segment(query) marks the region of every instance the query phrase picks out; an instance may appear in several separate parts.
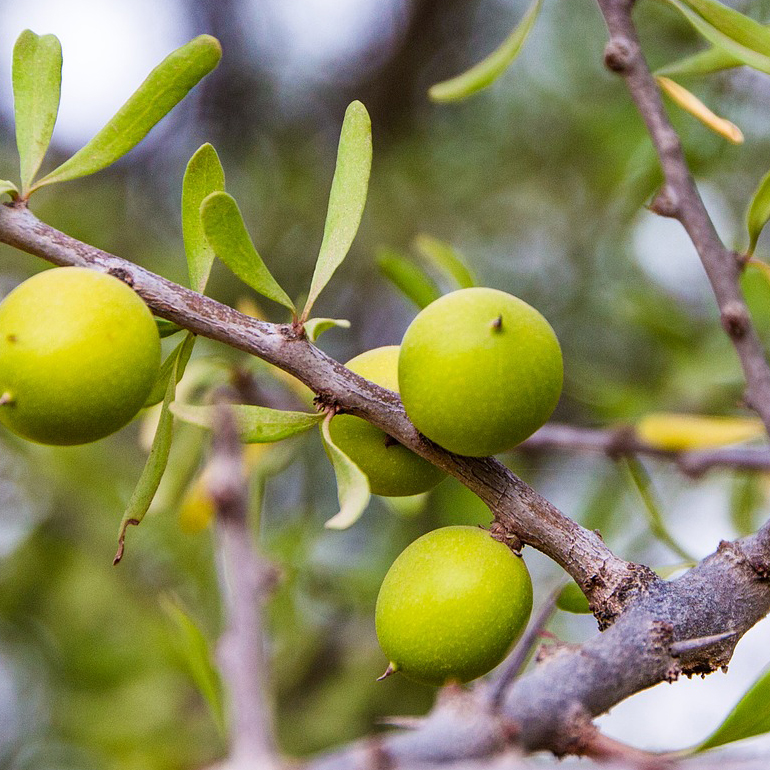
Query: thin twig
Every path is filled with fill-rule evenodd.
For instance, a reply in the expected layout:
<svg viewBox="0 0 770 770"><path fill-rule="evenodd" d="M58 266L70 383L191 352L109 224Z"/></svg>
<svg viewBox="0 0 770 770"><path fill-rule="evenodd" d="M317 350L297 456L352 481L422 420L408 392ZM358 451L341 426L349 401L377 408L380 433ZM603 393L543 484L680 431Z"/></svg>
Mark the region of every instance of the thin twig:
<svg viewBox="0 0 770 770"><path fill-rule="evenodd" d="M270 770L278 767L273 736L271 712L267 696L267 682L261 607L273 570L255 554L248 525L248 485L243 466L242 449L235 421L230 408L220 403L214 432L212 457L208 467L209 490L216 505L218 551L221 568L222 593L226 616L226 628L220 641L219 652L220 665L230 704L231 748L228 768L264 768Z"/></svg>
<svg viewBox="0 0 770 770"><path fill-rule="evenodd" d="M538 613L531 622L511 653L504 663L501 671L492 682L488 700L493 710L498 711L507 690L513 680L520 675L535 646L538 642L545 627L555 612L557 599L563 588L563 584L552 591L543 603Z"/></svg>

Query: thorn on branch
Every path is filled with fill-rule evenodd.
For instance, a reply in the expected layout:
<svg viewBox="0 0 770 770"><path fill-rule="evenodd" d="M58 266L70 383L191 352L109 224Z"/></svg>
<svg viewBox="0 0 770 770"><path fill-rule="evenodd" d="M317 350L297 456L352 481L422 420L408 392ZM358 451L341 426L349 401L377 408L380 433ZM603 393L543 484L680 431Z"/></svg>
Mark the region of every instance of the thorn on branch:
<svg viewBox="0 0 770 770"><path fill-rule="evenodd" d="M633 61L633 50L630 41L622 37L613 37L607 44L604 51L604 62L606 67L612 72L621 73L627 72Z"/></svg>
<svg viewBox="0 0 770 770"><path fill-rule="evenodd" d="M728 631L723 633L675 642L670 646L670 654L674 657L679 657L686 654L703 650L718 644L731 638L737 635L738 631Z"/></svg>

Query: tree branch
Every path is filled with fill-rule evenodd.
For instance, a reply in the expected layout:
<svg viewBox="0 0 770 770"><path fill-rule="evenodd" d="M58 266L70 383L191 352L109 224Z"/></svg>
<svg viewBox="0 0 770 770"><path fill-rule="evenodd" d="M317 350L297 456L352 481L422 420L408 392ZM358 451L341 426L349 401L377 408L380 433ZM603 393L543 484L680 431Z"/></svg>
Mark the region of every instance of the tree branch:
<svg viewBox="0 0 770 770"><path fill-rule="evenodd" d="M398 395L359 377L309 343L300 329L288 324L268 324L160 277L137 265L83 243L39 221L24 205L1 205L0 210L0 241L59 265L79 265L111 273L130 285L156 314L194 332L256 356L294 375L317 394L320 402L364 418L460 480L491 508L499 533L537 548L561 565L585 591L603 625L612 622L633 594L656 577L647 568L628 563L614 555L597 534L581 528L494 458L466 458L447 452L419 434L406 416Z"/></svg>
<svg viewBox="0 0 770 770"><path fill-rule="evenodd" d="M256 556L248 523L248 486L243 467L242 451L234 418L226 404L219 404L212 446L212 457L207 468L208 486L217 510L217 534L223 598L226 611L226 628L218 646L219 661L229 700L231 747L227 768L234 770L256 767L272 770L278 767L272 730L271 710L267 700L267 682L261 607L268 587L275 577L273 569Z"/></svg>
<svg viewBox="0 0 770 770"><path fill-rule="evenodd" d="M631 96L645 123L660 160L666 183L650 207L657 213L677 219L685 228L699 255L710 283L720 311L722 324L738 354L746 382L745 401L760 417L770 433L770 372L761 343L751 321L749 312L740 290L739 278L743 265L742 259L723 244L701 199L685 159L680 140L666 113L659 89L644 58L632 18L633 0L597 0L611 36L605 51L605 62L609 68L624 77Z"/></svg>

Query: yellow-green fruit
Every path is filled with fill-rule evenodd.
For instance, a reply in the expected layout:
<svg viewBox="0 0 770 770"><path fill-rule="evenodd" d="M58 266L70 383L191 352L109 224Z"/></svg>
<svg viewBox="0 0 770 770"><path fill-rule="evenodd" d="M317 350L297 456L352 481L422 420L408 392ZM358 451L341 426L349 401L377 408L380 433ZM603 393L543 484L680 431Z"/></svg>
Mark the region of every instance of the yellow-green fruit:
<svg viewBox="0 0 770 770"><path fill-rule="evenodd" d="M528 571L523 560L483 529L465 526L452 526L434 530L418 539L405 549L392 565L381 586L376 607L376 629L381 648L390 662L390 668L422 683L442 685L450 681L467 682L486 673L501 662L526 625L532 609L532 587Z"/></svg>
<svg viewBox="0 0 770 770"><path fill-rule="evenodd" d="M372 493L387 496L402 496L418 494L429 490L445 478L444 472L411 451L379 429L362 419L351 415L336 415L328 426L332 440L367 475ZM356 373L387 389L398 391L397 372L399 352L398 346L385 346L368 351L355 357L345 365Z"/></svg>
<svg viewBox="0 0 770 770"><path fill-rule="evenodd" d="M71 445L90 442L114 432L128 423L143 405L159 373L160 359L160 340L152 314L136 293L116 277L85 268L65 267L42 271L15 288L0 305L0 422L22 437L45 444Z"/></svg>
<svg viewBox="0 0 770 770"><path fill-rule="evenodd" d="M445 295L424 308L411 323L402 341L398 372L401 397L408 416L423 434L446 449L463 455L486 456L510 449L533 433L548 420L559 399L563 378L562 354L555 333L544 317L527 303L507 293L489 288L467 288Z"/></svg>

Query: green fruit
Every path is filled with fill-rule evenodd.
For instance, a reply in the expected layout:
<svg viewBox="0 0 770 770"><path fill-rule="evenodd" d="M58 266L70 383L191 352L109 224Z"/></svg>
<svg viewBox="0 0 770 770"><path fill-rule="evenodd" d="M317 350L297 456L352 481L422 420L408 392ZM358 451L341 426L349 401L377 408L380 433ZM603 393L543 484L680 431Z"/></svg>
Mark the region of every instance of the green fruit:
<svg viewBox="0 0 770 770"><path fill-rule="evenodd" d="M114 432L129 422L143 405L159 373L160 359L160 339L152 314L136 293L116 277L85 268L66 267L47 270L32 277L14 289L0 305L0 422L22 437L45 444L71 445L90 442Z"/></svg>
<svg viewBox="0 0 770 770"><path fill-rule="evenodd" d="M561 590L556 601L556 605L558 608L571 613L580 614L591 613L588 600L578 585L572 580Z"/></svg>
<svg viewBox="0 0 770 770"><path fill-rule="evenodd" d="M442 685L451 680L467 682L486 673L501 662L526 625L532 609L532 587L528 571L523 560L483 529L464 526L452 526L435 530L421 537L405 549L392 565L381 586L376 607L376 629L381 648L390 661L389 671L400 671L407 677L426 684Z"/></svg>
<svg viewBox="0 0 770 770"><path fill-rule="evenodd" d="M445 295L423 309L408 328L402 342L398 370L400 393L406 412L418 430L434 442L455 453L473 456L486 456L510 449L533 433L547 421L557 404L562 389L563 367L560 346L552 328L538 311L514 296L491 288L467 288Z"/></svg>
<svg viewBox="0 0 770 770"><path fill-rule="evenodd" d="M367 475L372 493L387 496L404 496L417 494L429 490L445 478L444 472L408 449L379 429L362 419L351 415L337 415L332 420L329 427L332 440ZM348 361L346 366L356 373L385 388L398 392L397 373L399 346L385 346L368 351Z"/></svg>

